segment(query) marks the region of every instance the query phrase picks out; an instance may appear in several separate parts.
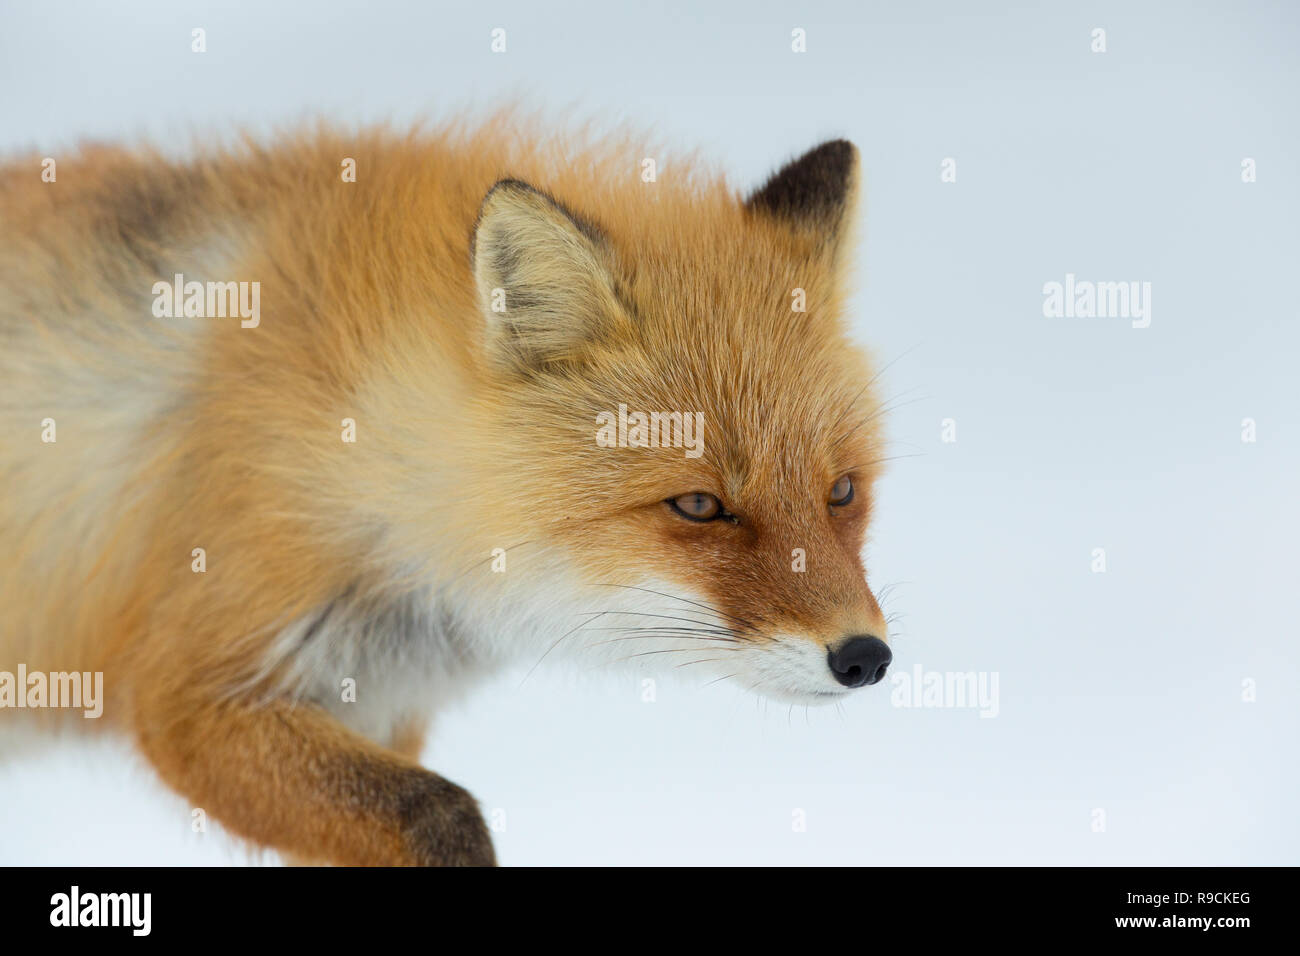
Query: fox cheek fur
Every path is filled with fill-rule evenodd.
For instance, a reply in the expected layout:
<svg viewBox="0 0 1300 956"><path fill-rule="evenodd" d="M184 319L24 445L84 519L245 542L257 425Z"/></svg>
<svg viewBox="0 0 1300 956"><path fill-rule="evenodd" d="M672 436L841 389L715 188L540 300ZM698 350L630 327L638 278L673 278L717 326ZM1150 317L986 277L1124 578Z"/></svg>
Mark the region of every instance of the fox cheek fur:
<svg viewBox="0 0 1300 956"><path fill-rule="evenodd" d="M785 166L746 200L704 173L649 186L621 172L621 143L574 148L558 166L555 144L490 128L461 136L339 138L327 132L185 163L100 147L61 164L58 187L7 184L0 192L0 331L4 331L0 524L7 554L0 561L0 669L103 670L107 721L131 735L165 782L237 835L306 863L492 865L492 841L473 797L417 762L431 714L498 668L568 653L582 659L685 665L786 700L828 700L885 673L887 631L860 559L880 457L879 408L865 360L847 340L841 315L859 175L854 147L830 141ZM199 281L259 281L261 320L253 327L211 316L151 318L147 290L179 273ZM595 439L601 418L630 408L700 421L698 456L677 445L608 447ZM719 506L698 521L670 503L694 494ZM357 182L338 182L338 156L358 157ZM56 419L58 442L34 442L32 426Z"/></svg>

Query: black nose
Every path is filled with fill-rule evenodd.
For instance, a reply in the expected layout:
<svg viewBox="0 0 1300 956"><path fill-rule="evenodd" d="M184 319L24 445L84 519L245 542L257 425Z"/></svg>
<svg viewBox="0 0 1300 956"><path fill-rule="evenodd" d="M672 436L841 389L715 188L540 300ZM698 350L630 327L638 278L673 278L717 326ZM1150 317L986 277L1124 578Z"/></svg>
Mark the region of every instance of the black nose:
<svg viewBox="0 0 1300 956"><path fill-rule="evenodd" d="M892 659L892 653L884 641L872 636L855 636L845 640L838 648L828 651L828 665L836 680L847 687L857 687L874 684L883 678Z"/></svg>

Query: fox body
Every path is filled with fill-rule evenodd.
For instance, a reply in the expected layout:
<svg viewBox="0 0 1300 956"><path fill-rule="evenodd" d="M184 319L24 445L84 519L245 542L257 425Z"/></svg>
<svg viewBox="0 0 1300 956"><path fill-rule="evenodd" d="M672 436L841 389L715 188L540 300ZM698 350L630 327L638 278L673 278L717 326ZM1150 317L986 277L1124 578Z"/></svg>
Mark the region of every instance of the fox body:
<svg viewBox="0 0 1300 956"><path fill-rule="evenodd" d="M568 144L504 122L476 131L311 133L184 160L98 146L59 160L54 181L42 181L38 157L4 166L0 202L0 670L103 672L103 723L129 735L168 785L242 837L300 860L346 864L490 864L494 850L473 797L417 762L430 715L496 669L565 654L690 668L787 701L831 700L884 673L886 627L860 561L880 452L878 408L865 358L847 341L842 314L858 180L857 151L837 140L793 160L747 197L700 171L644 182L624 142ZM213 283L257 290L223 315L206 314ZM663 432L651 443L642 424L653 413ZM0 723L35 715L0 709Z"/></svg>

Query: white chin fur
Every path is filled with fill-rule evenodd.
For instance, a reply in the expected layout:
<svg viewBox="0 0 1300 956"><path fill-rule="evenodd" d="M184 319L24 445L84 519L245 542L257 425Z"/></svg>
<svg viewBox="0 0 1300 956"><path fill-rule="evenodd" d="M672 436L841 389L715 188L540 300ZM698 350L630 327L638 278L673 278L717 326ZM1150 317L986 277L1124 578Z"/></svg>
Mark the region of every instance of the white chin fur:
<svg viewBox="0 0 1300 956"><path fill-rule="evenodd" d="M828 667L825 648L813 641L787 634L778 634L754 648L749 663L753 678L744 685L754 692L779 702L812 705L831 703L850 695L852 691L835 681Z"/></svg>

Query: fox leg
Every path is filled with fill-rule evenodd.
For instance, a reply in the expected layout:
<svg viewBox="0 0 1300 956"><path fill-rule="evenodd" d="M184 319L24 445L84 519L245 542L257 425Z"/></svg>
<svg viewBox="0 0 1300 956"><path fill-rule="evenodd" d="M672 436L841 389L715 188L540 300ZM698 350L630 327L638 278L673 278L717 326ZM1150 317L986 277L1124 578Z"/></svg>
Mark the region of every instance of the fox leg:
<svg viewBox="0 0 1300 956"><path fill-rule="evenodd" d="M400 722L393 730L390 741L390 748L400 755L417 762L423 747L428 728L427 718L413 717ZM281 857L287 867L329 865L324 861L310 858L301 854L282 852Z"/></svg>
<svg viewBox="0 0 1300 956"><path fill-rule="evenodd" d="M388 750L350 731L316 705L276 701L257 706L235 702L169 705L164 713L150 713L144 701L136 719L141 747L164 781L239 836L280 851L292 860L354 865L495 865L490 835L470 793L394 751Z"/></svg>

